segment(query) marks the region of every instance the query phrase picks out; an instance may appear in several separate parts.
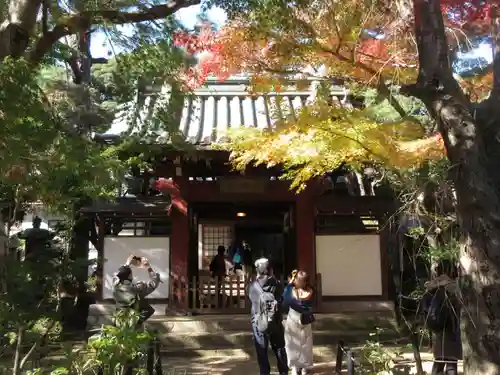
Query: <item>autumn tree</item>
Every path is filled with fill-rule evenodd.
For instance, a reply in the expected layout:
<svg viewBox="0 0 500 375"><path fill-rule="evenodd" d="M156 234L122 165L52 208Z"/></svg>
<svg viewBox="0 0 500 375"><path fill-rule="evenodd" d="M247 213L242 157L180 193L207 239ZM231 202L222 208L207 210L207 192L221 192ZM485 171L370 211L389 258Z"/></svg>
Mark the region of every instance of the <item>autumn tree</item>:
<svg viewBox="0 0 500 375"><path fill-rule="evenodd" d="M161 127L171 127L171 113L168 103L155 103L147 98L147 87L168 83L176 86L178 69L188 63L184 54L172 44L172 32L181 27L172 17L177 10L200 3L196 0L154 2L111 1L5 0L0 2L0 160L0 204L7 200L9 208L0 212L0 253L3 257L7 238L4 232L4 222L10 225L20 217L16 214L31 202L42 202L45 209L57 211L70 219L74 229L71 238L71 256L88 260L88 224L83 217L77 215L79 208L93 199L114 197L125 172L131 163L138 162L121 157L139 140L146 141L147 136L162 133ZM125 142L112 146L103 145L93 134L107 131L114 119L124 121L127 136ZM92 57L90 48L92 35L97 32L105 33L110 41L109 59ZM0 263L1 293L18 296L13 285L7 285L3 282L7 276L6 261ZM141 114L148 109L148 105L160 109L145 119ZM79 270L79 282L87 278L87 268L85 264ZM37 310L28 318L35 320L45 313ZM112 51L115 46L125 50L119 57ZM145 120L151 125L148 132L142 125ZM124 25L131 25L125 34L120 28ZM7 324L2 316L2 325Z"/></svg>
<svg viewBox="0 0 500 375"><path fill-rule="evenodd" d="M400 116L396 122L380 125L367 109L348 109L340 105L331 105L322 93L294 119L285 117L276 122L276 131L272 134L243 130L234 134L230 145L236 165L241 167L250 163L281 163L288 167L289 175L299 185L315 175L320 175L346 161L354 165L368 161L383 163L395 162L398 167L412 168L429 156L436 160L446 155L451 165L446 172L452 180L456 194L456 211L461 230L461 248L460 261L465 275L463 325L466 370L468 374L500 374L500 229L499 214L500 186L496 171L499 159L498 137L500 72L498 2L483 0L323 1L297 1L292 8L287 1L262 1L253 11L234 19L217 33L207 31L200 35L178 34L178 42L192 52L202 52L198 68L189 72L195 85L211 74L224 78L234 73L244 71L254 75L254 90L279 91L290 78L318 77L328 85L344 85L352 90L372 88L377 91L377 103L386 100ZM456 57L485 41L492 44L493 65L477 67L465 75ZM405 103L407 97L419 99L430 121L424 125Z"/></svg>

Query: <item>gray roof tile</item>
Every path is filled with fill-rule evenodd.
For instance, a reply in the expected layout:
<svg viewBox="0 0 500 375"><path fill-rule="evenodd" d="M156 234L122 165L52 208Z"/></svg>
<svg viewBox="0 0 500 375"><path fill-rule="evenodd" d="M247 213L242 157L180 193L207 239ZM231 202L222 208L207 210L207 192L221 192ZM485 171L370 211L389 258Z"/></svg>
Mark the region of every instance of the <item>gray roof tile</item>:
<svg viewBox="0 0 500 375"><path fill-rule="evenodd" d="M275 119L290 116L295 117L299 109L305 105L314 93L313 85L316 81L312 81L307 90L296 90L293 82L282 91L260 94L251 94L248 90L249 81L245 79L230 79L223 82L209 80L206 85L184 96L183 100L184 104L178 113L169 114L168 118L176 123L175 128L182 134L186 141L199 146L208 146L225 140L228 129L242 126L273 130ZM111 140L125 133L128 129L127 117L132 106L128 105L129 111L125 110L115 119L110 130L99 137ZM153 92L147 100L151 103L162 101L166 103L170 102L171 92L170 87L164 86L157 92ZM332 99L338 100L346 96L346 89L336 86L331 89ZM151 107L141 118L142 125L151 118ZM131 131L148 137L148 134L141 132L141 125ZM168 134L155 134L157 140L168 138Z"/></svg>

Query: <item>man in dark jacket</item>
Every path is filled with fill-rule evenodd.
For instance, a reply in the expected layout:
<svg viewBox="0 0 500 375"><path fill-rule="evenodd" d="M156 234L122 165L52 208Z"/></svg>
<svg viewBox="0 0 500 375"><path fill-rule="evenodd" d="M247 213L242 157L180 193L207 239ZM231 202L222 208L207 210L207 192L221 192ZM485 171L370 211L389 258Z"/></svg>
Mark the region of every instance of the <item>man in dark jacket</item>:
<svg viewBox="0 0 500 375"><path fill-rule="evenodd" d="M150 280L146 282L141 281L136 283L133 282L133 277L131 268L131 264L139 258L130 256L125 265L120 267L116 275L113 286L113 294L116 304L117 310L125 310L132 309L138 312L140 317L137 325L142 324L154 314L154 308L147 302L145 298L156 290L160 282L159 274L154 271L147 260L142 257L140 266L147 268Z"/></svg>
<svg viewBox="0 0 500 375"><path fill-rule="evenodd" d="M217 254L213 258L210 264L209 269L213 278L217 278L220 283L227 274L226 260L225 255L226 251L224 246L220 245L217 250Z"/></svg>
<svg viewBox="0 0 500 375"><path fill-rule="evenodd" d="M281 375L288 374L288 370L281 310L276 314L274 320L266 332L260 332L257 328L257 313L259 310L260 297L263 292L273 293L277 302L281 303L283 288L277 279L273 277L269 262L267 258L260 258L255 263L257 277L255 281L250 284L248 294L252 305L251 310L251 317L253 338L256 350L257 358L260 370L260 375L270 375L270 365L267 352L269 343L276 356L279 374Z"/></svg>

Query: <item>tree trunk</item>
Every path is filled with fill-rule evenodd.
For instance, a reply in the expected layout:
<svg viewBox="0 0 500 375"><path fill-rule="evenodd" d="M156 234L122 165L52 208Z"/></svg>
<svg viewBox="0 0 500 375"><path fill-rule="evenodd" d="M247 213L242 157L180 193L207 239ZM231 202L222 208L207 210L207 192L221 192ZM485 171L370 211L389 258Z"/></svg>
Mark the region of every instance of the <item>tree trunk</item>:
<svg viewBox="0 0 500 375"><path fill-rule="evenodd" d="M10 0L8 11L8 16L0 25L0 61L9 56L17 57L22 55L28 46L31 36L34 31L40 9L43 0Z"/></svg>
<svg viewBox="0 0 500 375"><path fill-rule="evenodd" d="M456 189L457 203L457 216L461 231L463 245L461 250L460 261L464 274L462 289L463 304L462 319L462 332L465 370L467 375L500 375L500 208L500 196L492 178L497 171L488 169L489 165L499 164L490 162L496 156L485 153L484 137L481 131L481 125L476 123L468 108L463 104L459 96L450 91L442 91L437 90L420 96L431 114L436 121L443 138L452 167L451 175Z"/></svg>
<svg viewBox="0 0 500 375"><path fill-rule="evenodd" d="M7 288L6 286L5 271L5 267L6 259L8 256L8 244L9 240L8 235L6 229L5 219L0 206L0 292L5 292Z"/></svg>
<svg viewBox="0 0 500 375"><path fill-rule="evenodd" d="M473 106L465 96L454 77L451 68L440 0L414 0L416 40L419 54L419 75L416 84L408 91L423 101L428 111L437 124L444 141L448 157L451 163L451 175L456 191L457 205L456 205L457 217L461 230L462 247L460 261L464 274L462 289L463 304L462 315L462 339L464 351L464 366L466 375L500 375L500 191L496 177L500 156L497 152L498 142L493 149L487 147L491 142L491 122L497 129L500 118L497 111L486 113L473 113ZM491 109L499 105L497 100L493 105L482 106ZM488 119L488 123L481 123L479 119Z"/></svg>

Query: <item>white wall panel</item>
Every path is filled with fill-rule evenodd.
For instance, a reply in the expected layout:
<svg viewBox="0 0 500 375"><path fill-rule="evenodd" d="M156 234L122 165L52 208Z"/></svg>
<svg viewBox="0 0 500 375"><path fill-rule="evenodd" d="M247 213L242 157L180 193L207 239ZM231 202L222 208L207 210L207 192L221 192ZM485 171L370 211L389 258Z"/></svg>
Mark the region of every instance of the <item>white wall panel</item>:
<svg viewBox="0 0 500 375"><path fill-rule="evenodd" d="M145 257L150 261L152 267L156 272L160 273L160 277L163 282L148 298L163 299L168 298L169 288L170 262L170 237L106 237L104 243L104 277L103 298L108 299L113 298L112 291L112 280L114 275L119 267L124 264L129 255L133 255ZM137 280L149 280L148 271L144 269L132 267L134 278Z"/></svg>
<svg viewBox="0 0 500 375"><path fill-rule="evenodd" d="M322 296L377 296L382 295L382 272L380 250L380 237L376 235L316 235L316 272L322 275Z"/></svg>

